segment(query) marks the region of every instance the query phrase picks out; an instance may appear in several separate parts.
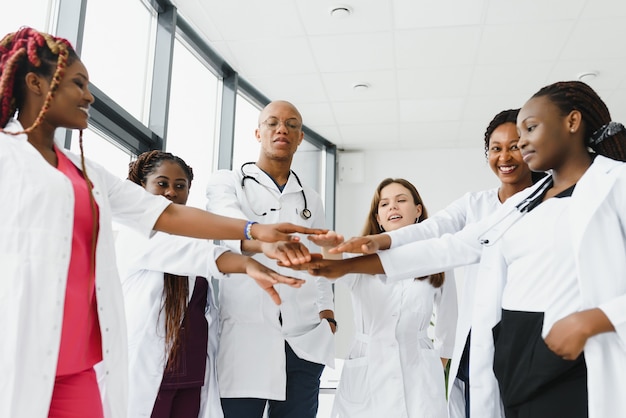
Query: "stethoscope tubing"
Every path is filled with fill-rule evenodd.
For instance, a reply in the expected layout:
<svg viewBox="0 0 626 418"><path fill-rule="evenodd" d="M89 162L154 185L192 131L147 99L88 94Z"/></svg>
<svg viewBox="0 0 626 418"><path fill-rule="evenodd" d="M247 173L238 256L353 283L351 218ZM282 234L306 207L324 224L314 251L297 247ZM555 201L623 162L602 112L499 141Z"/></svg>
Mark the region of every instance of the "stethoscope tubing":
<svg viewBox="0 0 626 418"><path fill-rule="evenodd" d="M300 211L300 215L304 220L308 220L312 215L311 211L308 208L308 204L305 192L301 182L297 174L291 169L289 173L293 174L297 182L301 189L301 193L303 198L304 203L304 207L302 211ZM242 189L245 190L245 181L249 179L253 181L263 187L265 187L259 181L256 177L248 175L244 172L244 167L251 164L255 164L255 162L245 162L240 168L242 176L241 185ZM256 215L263 216L267 215L266 211L264 213ZM280 208L276 209L270 208L271 211L279 210Z"/></svg>

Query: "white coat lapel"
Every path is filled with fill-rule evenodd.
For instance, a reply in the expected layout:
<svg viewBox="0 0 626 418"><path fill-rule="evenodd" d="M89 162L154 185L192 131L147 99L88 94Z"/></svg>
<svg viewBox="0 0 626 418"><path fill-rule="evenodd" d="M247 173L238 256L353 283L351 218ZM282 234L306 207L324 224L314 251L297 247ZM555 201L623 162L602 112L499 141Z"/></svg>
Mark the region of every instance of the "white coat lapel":
<svg viewBox="0 0 626 418"><path fill-rule="evenodd" d="M602 156L597 156L592 164L580 179L577 184L572 195L572 202L570 214L571 228L574 249L578 252L584 232L597 209L604 200L616 181L616 176L607 175L611 170L622 163Z"/></svg>

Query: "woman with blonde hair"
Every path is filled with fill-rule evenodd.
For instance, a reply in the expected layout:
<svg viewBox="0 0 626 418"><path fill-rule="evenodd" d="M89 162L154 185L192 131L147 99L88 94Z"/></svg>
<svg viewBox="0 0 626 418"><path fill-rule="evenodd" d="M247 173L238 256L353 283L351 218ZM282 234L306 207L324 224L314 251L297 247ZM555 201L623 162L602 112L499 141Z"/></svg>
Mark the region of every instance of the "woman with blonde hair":
<svg viewBox="0 0 626 418"><path fill-rule="evenodd" d="M332 417L373 418L385 416L417 418L426 416L436 418L447 417L444 372L445 365L452 354L457 314L456 288L453 273L439 273L386 285L375 278L365 275L347 275L337 281L348 287L352 298L356 334L344 364L333 407ZM426 208L415 186L405 179L386 178L377 186L363 233L369 235L399 229L428 219ZM434 344L427 332L435 311Z"/></svg>

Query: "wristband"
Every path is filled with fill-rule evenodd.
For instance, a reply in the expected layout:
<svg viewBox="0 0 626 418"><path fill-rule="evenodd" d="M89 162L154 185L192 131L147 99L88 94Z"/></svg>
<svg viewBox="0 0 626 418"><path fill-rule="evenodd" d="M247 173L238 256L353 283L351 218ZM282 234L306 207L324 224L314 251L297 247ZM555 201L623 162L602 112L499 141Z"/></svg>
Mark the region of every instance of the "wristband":
<svg viewBox="0 0 626 418"><path fill-rule="evenodd" d="M253 221L248 221L245 226L244 229L244 233L246 240L254 240L254 238L251 233L251 229L252 225L258 223Z"/></svg>

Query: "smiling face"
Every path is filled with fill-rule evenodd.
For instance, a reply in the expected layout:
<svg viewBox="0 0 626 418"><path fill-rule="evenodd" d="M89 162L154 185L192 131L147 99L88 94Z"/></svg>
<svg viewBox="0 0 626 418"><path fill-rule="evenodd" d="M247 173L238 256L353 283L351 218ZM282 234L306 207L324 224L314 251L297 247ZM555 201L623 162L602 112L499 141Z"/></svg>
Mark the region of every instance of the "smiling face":
<svg viewBox="0 0 626 418"><path fill-rule="evenodd" d="M162 195L172 202L185 205L187 201L189 193L189 181L183 168L176 162L165 160L158 165L152 173L148 174L145 178L144 188L149 192L156 195Z"/></svg>
<svg viewBox="0 0 626 418"><path fill-rule="evenodd" d="M377 221L385 231L392 231L417 222L422 212L422 205L415 203L410 190L398 183L391 183L380 190L380 199L376 216Z"/></svg>
<svg viewBox="0 0 626 418"><path fill-rule="evenodd" d="M45 116L45 122L49 124L53 127L62 127L70 129L86 129L88 125L89 111L90 105L94 102L94 98L89 90L88 85L89 80L86 68L82 62L78 59L74 59L66 69L65 73L51 102L50 107ZM50 86L50 81L41 76L32 73L28 75L36 76L42 89L41 93L42 103Z"/></svg>
<svg viewBox="0 0 626 418"><path fill-rule="evenodd" d="M292 104L282 101L277 101L269 104L264 108L259 117L259 126L254 133L261 146L261 151L260 162L267 160L290 161L304 137L302 129L302 117Z"/></svg>
<svg viewBox="0 0 626 418"><path fill-rule="evenodd" d="M529 181L531 174L530 169L524 161L518 146L518 133L515 124L507 122L500 125L495 129L489 138L488 159L488 163L492 170L498 177L503 184L516 184Z"/></svg>

